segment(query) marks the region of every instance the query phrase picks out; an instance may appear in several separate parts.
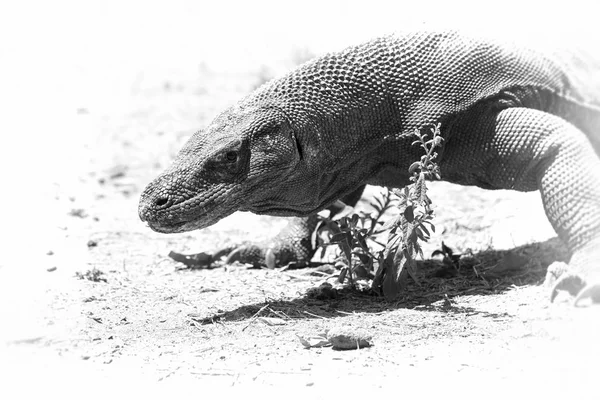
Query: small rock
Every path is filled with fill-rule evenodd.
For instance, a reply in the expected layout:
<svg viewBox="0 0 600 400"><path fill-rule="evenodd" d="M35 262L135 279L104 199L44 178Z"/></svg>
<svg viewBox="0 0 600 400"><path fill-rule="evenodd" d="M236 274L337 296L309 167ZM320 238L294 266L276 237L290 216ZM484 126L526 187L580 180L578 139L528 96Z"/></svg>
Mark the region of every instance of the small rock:
<svg viewBox="0 0 600 400"><path fill-rule="evenodd" d="M58 267L55 266L47 268L47 272L53 272L57 270L57 268Z"/></svg>
<svg viewBox="0 0 600 400"><path fill-rule="evenodd" d="M340 327L336 328L333 328L328 332L327 337L335 350L348 350L369 347L372 345L372 335L361 329L356 329L348 327Z"/></svg>
<svg viewBox="0 0 600 400"><path fill-rule="evenodd" d="M70 210L69 215L75 217L82 218L86 218L88 214L87 213L84 209L78 208L74 208Z"/></svg>
<svg viewBox="0 0 600 400"><path fill-rule="evenodd" d="M129 168L125 165L115 165L107 171L107 174L111 180L119 179L125 177L126 174Z"/></svg>
<svg viewBox="0 0 600 400"><path fill-rule="evenodd" d="M92 247L96 247L98 245L97 241L93 240L90 239L87 243L87 247L91 248Z"/></svg>
<svg viewBox="0 0 600 400"><path fill-rule="evenodd" d="M337 298L338 294L336 289L332 287L331 283L325 282L320 285L320 286L308 289L306 293L306 297L313 298L319 300L324 300L333 299Z"/></svg>

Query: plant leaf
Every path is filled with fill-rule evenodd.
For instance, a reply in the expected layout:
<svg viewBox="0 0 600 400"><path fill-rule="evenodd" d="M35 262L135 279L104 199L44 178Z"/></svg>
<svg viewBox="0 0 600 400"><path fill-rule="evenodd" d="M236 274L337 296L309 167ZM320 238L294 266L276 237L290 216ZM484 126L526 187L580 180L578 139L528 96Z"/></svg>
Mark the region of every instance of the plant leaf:
<svg viewBox="0 0 600 400"><path fill-rule="evenodd" d="M330 240L331 243L341 243L346 241L348 236L346 232L340 232L333 234Z"/></svg>
<svg viewBox="0 0 600 400"><path fill-rule="evenodd" d="M407 206L403 213L404 216L409 223L412 223L414 220L414 212L413 207L414 206L411 205Z"/></svg>
<svg viewBox="0 0 600 400"><path fill-rule="evenodd" d="M431 255L431 257L434 257L438 255L442 255L444 257L446 256L442 250L436 249L438 250L433 251Z"/></svg>
<svg viewBox="0 0 600 400"><path fill-rule="evenodd" d="M453 250L450 247L446 246L444 242L442 240L442 249L446 255L448 255L450 258L453 254Z"/></svg>

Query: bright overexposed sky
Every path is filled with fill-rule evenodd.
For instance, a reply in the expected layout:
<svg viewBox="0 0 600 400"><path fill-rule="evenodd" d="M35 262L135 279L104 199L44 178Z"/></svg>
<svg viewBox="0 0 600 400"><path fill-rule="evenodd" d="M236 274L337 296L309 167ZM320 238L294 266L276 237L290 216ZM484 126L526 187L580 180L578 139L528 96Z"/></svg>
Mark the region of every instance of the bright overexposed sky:
<svg viewBox="0 0 600 400"><path fill-rule="evenodd" d="M275 64L290 57L293 48L307 48L316 54L340 48L390 31L427 26L447 26L480 30L490 29L510 37L522 32L549 32L562 38L573 34L597 44L597 35L583 32L596 30L598 15L594 1L535 1L517 0L497 1L333 0L274 1L270 0L234 1L170 0L166 1L138 0L71 1L67 0L3 1L0 6L0 177L4 186L21 185L25 191L42 182L60 166L74 171L79 140L89 132L76 124L74 110L82 104L107 113L126 109L132 81L142 71L147 82L162 82L165 76L197 76L198 65L206 61L213 68L231 71L251 70L257 66Z"/></svg>
<svg viewBox="0 0 600 400"><path fill-rule="evenodd" d="M574 34L594 40L593 35L580 35L583 30L595 31L598 15L594 2L562 1L451 1L313 0L291 1L256 0L252 1L152 0L88 1L82 0L26 1L3 2L0 9L0 77L5 99L12 109L47 98L44 109L59 107L73 96L101 97L128 85L139 70L158 75L175 71L181 75L195 70L200 62L207 61L212 65L225 70L243 70L254 65L269 65L289 56L290 49L306 47L317 53L333 50L391 31L426 26L445 26L476 29L494 29L508 36L521 32L546 31L561 36Z"/></svg>

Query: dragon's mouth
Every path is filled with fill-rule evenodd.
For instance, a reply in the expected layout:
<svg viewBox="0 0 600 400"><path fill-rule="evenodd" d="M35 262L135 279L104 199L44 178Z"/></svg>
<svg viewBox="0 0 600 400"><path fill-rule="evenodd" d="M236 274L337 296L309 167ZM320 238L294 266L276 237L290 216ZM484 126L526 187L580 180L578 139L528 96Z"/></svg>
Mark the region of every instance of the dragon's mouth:
<svg viewBox="0 0 600 400"><path fill-rule="evenodd" d="M286 217L305 217L319 212L327 208L337 200L340 196L336 195L332 195L327 198L320 199L318 203L309 202L305 202L294 205L272 202L268 203L264 202L258 202L239 209L241 211L248 211L257 214Z"/></svg>
<svg viewBox="0 0 600 400"><path fill-rule="evenodd" d="M166 224L161 221L148 221L147 223L150 228L155 231L161 233L180 233L205 228L215 223L216 221L207 220L204 215L193 220L188 221L174 222L170 222Z"/></svg>
<svg viewBox="0 0 600 400"><path fill-rule="evenodd" d="M249 211L256 214L265 215L284 217L302 217L306 216L311 215L321 210L322 208L301 209L281 207L249 207L239 211Z"/></svg>
<svg viewBox="0 0 600 400"><path fill-rule="evenodd" d="M215 224L217 222L233 213L236 209L221 207L210 209L205 207L201 209L197 208L185 214L180 214L175 218L171 219L163 215L163 218L147 219L145 220L150 228L156 232L165 233L179 233L203 229Z"/></svg>
<svg viewBox="0 0 600 400"><path fill-rule="evenodd" d="M186 223L185 222L168 225L163 225L159 223L153 222L147 222L148 226L153 230L160 233L174 233L183 232L184 230L182 229Z"/></svg>
<svg viewBox="0 0 600 400"><path fill-rule="evenodd" d="M156 207L157 203L152 196L146 196L140 201L139 212L140 219L145 222L154 231L161 233L181 233L205 228L214 224L231 213L227 210L223 208L223 204L217 204L212 200L202 203L198 201L198 196L193 197L177 202L172 201L167 204L163 204L159 206L161 208Z"/></svg>

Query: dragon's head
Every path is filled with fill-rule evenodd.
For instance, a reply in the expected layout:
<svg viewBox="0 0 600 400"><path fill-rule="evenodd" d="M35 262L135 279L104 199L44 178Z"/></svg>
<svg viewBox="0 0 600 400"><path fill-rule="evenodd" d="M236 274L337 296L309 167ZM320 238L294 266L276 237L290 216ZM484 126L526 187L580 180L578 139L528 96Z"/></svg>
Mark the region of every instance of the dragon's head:
<svg viewBox="0 0 600 400"><path fill-rule="evenodd" d="M236 106L229 109L216 118L205 130L195 133L180 152L171 167L149 184L142 194L139 205L139 216L155 231L166 233L181 232L208 227L234 212L239 210L272 215L306 215L323 207L314 186L319 184L306 163L307 150L288 119L278 109L270 107L261 108Z"/></svg>

